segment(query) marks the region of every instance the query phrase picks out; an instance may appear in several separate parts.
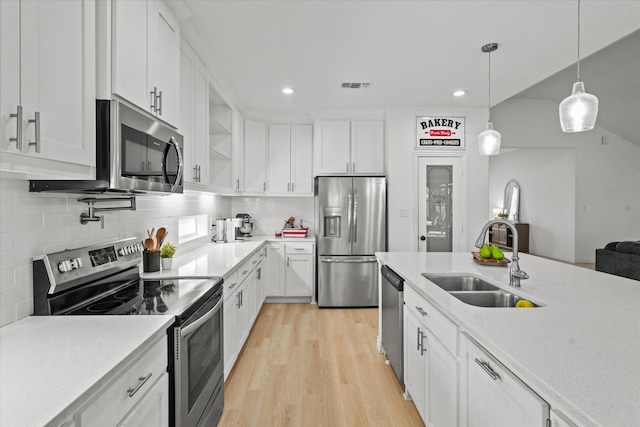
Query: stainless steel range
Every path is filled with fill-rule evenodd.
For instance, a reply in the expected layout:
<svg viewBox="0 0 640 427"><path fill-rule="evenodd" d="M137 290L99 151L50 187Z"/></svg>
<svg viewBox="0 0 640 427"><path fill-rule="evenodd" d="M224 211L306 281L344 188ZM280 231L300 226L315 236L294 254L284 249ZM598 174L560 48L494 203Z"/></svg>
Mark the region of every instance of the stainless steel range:
<svg viewBox="0 0 640 427"><path fill-rule="evenodd" d="M34 315L174 315L176 320L169 330L170 425L183 427L200 426L216 426L223 410L223 329L222 278L199 279L146 280L139 277L139 264L142 257L143 245L134 238L49 254L33 260L34 294Z"/></svg>

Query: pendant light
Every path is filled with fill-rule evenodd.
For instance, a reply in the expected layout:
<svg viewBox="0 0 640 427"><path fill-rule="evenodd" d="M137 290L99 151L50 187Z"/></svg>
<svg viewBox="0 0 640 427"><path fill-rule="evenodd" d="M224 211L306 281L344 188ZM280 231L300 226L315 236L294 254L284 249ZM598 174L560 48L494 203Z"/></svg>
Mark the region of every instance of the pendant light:
<svg viewBox="0 0 640 427"><path fill-rule="evenodd" d="M577 54L577 80L573 85L572 94L561 102L559 106L559 111L560 121L563 132L580 132L590 130L594 128L598 111L598 100L596 96L589 94L585 92L584 84L580 78L580 0L578 0L578 31Z"/></svg>
<svg viewBox="0 0 640 427"><path fill-rule="evenodd" d="M497 50L499 44L495 43L490 43L483 46L481 49L483 53L489 53L489 79L488 100L489 118L486 130L481 133L478 138L478 144L480 155L497 155L499 152L501 141L501 134L493 129L493 127L490 116L490 111L491 105L490 101L491 85L491 73L490 75L491 67L490 56L493 51Z"/></svg>

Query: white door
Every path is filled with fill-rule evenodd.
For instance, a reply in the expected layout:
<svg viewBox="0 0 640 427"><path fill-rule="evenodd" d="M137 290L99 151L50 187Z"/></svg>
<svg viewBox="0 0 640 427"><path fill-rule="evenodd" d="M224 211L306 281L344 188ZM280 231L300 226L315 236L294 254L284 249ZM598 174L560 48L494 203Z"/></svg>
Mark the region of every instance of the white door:
<svg viewBox="0 0 640 427"><path fill-rule="evenodd" d="M307 194L312 195L313 191L312 155L313 151L312 125L291 125L291 192L297 194Z"/></svg>
<svg viewBox="0 0 640 427"><path fill-rule="evenodd" d="M285 279L284 270L285 265L284 252L284 243L278 243L272 242L267 244L267 277L265 287L266 285L266 296L275 297L283 297L285 293L284 283Z"/></svg>
<svg viewBox="0 0 640 427"><path fill-rule="evenodd" d="M269 130L269 192L272 194L286 194L291 192L291 184L290 169L292 144L291 143L291 125L270 125Z"/></svg>
<svg viewBox="0 0 640 427"><path fill-rule="evenodd" d="M286 255L286 277L285 281L286 285L286 296L304 297L308 297L312 295L313 279L313 256L309 255Z"/></svg>
<svg viewBox="0 0 640 427"><path fill-rule="evenodd" d="M145 425L159 427L169 427L169 387L168 374L163 374L161 378L153 386L119 425L121 427L132 427Z"/></svg>
<svg viewBox="0 0 640 427"><path fill-rule="evenodd" d="M465 218L465 184L463 178L463 156L430 156L418 158L418 215L419 251L436 252L453 252L465 250L464 240Z"/></svg>
<svg viewBox="0 0 640 427"><path fill-rule="evenodd" d="M315 126L314 149L315 174L337 173L344 174L351 172L350 161L350 121L318 121Z"/></svg>
<svg viewBox="0 0 640 427"><path fill-rule="evenodd" d="M245 120L245 131L244 136L245 146L244 155L245 165L244 170L245 174L245 192L256 193L264 193L266 190L266 166L267 148L266 139L267 131L266 124L250 120Z"/></svg>
<svg viewBox="0 0 640 427"><path fill-rule="evenodd" d="M369 173L373 174L380 173L384 173L384 133L382 121L353 121L351 124L351 173Z"/></svg>

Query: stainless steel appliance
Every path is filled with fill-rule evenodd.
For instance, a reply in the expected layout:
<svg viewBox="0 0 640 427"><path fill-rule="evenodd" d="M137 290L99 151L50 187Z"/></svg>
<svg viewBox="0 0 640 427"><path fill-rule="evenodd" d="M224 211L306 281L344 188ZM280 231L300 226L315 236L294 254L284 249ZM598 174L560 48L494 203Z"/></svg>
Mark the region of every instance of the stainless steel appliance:
<svg viewBox="0 0 640 427"><path fill-rule="evenodd" d="M242 225L242 218L227 218L226 221L225 242L235 242L242 239L238 238L238 230Z"/></svg>
<svg viewBox="0 0 640 427"><path fill-rule="evenodd" d="M150 115L138 111L117 100L96 100L96 180L30 180L30 192L51 191L77 193L103 193L107 192L126 193L182 193L184 168L183 159L183 137L172 128Z"/></svg>
<svg viewBox="0 0 640 427"><path fill-rule="evenodd" d="M242 218L242 226L236 229L236 238L240 238L240 239L248 237L252 237L251 233L255 230L255 224L251 220L251 215L243 213L237 213L236 218Z"/></svg>
<svg viewBox="0 0 640 427"><path fill-rule="evenodd" d="M382 177L316 177L315 184L316 236L317 242L317 295L319 307L373 307L378 305L378 284L377 261L373 253L386 250L386 179Z"/></svg>
<svg viewBox="0 0 640 427"><path fill-rule="evenodd" d="M34 315L175 315L175 321L168 331L169 347L170 425L186 427L197 426L215 426L221 415L224 401L223 390L223 307L222 300L223 282L221 278L203 279L144 280L139 277L139 267L143 245L135 239L126 239L113 242L49 254L33 260Z"/></svg>
<svg viewBox="0 0 640 427"><path fill-rule="evenodd" d="M403 353L403 295L404 279L384 264L381 268L382 283L381 290L382 343L382 347L393 370L401 385L404 386Z"/></svg>

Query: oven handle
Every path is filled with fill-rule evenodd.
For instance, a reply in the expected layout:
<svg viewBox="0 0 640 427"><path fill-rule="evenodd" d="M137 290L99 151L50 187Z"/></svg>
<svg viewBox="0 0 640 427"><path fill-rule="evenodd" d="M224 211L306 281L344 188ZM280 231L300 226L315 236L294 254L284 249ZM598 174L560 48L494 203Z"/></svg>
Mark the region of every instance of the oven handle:
<svg viewBox="0 0 640 427"><path fill-rule="evenodd" d="M173 146L177 152L178 160L178 170L176 176L175 184L171 185L171 192L175 192L178 188L182 179L183 171L184 166L183 161L182 151L180 147L173 137L170 137L168 144L164 151L163 156L162 167L162 171L165 182L169 183L167 168L167 161L169 150L169 145Z"/></svg>
<svg viewBox="0 0 640 427"><path fill-rule="evenodd" d="M213 317L220 308L222 301L222 297L220 300L213 308L200 318L191 324L181 329L180 335L182 339L183 338L191 334L197 330L200 326Z"/></svg>

